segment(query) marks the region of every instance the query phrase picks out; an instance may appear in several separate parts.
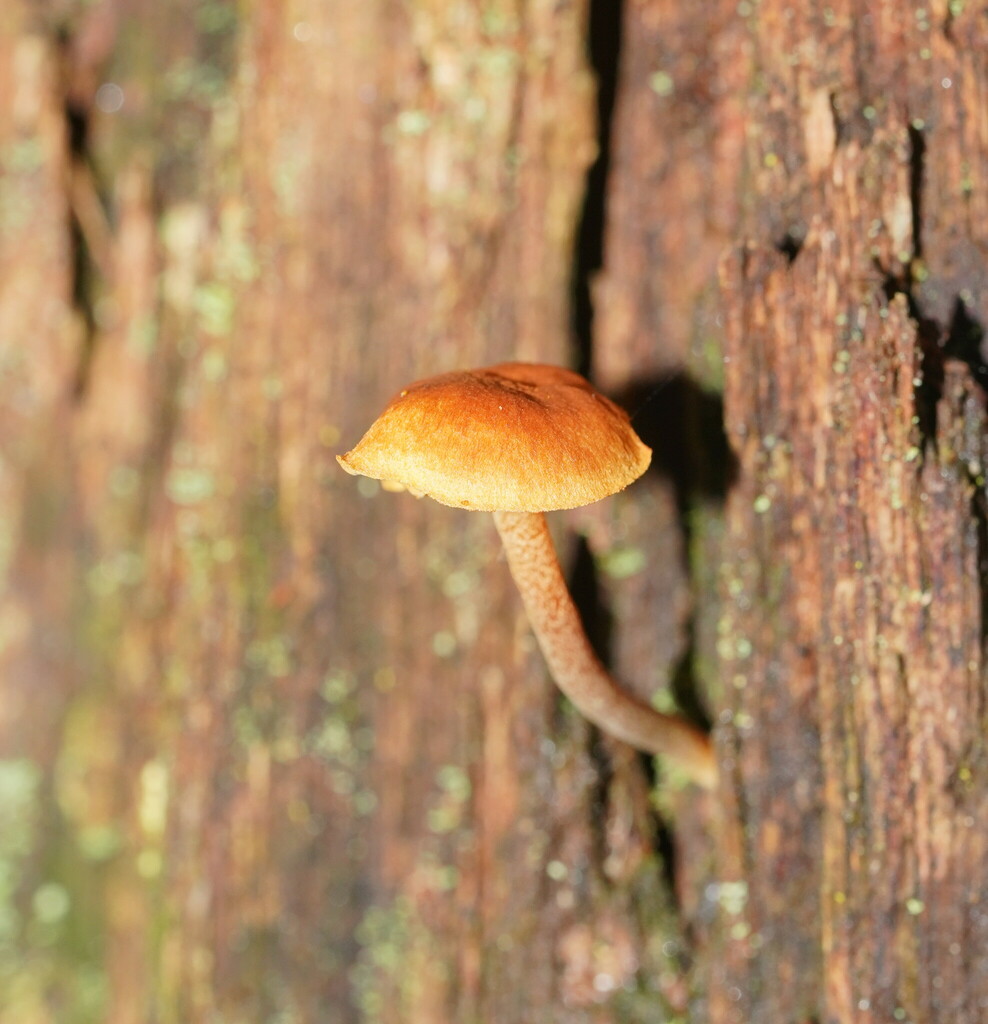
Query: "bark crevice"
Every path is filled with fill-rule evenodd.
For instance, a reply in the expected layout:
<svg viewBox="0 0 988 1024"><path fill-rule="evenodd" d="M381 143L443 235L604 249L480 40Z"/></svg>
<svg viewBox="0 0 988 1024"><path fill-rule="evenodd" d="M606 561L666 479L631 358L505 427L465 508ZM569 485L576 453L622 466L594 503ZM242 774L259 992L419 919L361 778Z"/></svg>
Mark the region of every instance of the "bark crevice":
<svg viewBox="0 0 988 1024"><path fill-rule="evenodd" d="M575 239L571 288L571 327L578 372L589 376L592 364L594 311L592 293L593 278L603 265L604 231L606 220L607 184L611 160L611 131L617 93L622 43L623 3L606 0L589 0L587 55L597 82L596 133L597 156L587 172L585 193Z"/></svg>

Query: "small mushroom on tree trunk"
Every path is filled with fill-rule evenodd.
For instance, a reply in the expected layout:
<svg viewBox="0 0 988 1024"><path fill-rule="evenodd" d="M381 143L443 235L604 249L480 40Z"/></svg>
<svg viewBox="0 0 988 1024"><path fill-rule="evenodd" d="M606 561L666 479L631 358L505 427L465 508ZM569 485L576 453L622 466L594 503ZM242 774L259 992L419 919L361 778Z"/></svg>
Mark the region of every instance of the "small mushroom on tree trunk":
<svg viewBox="0 0 988 1024"><path fill-rule="evenodd" d="M594 654L566 585L543 512L585 505L622 490L646 471L652 454L632 428L627 414L571 370L537 364L507 363L480 370L448 373L413 384L394 398L356 446L337 459L347 472L379 479L386 488L425 495L450 506L493 513L513 577L522 596L532 628L558 687L589 720L607 733L642 750L667 756L700 785L712 788L718 775L710 738L684 718L664 714L621 688Z"/></svg>

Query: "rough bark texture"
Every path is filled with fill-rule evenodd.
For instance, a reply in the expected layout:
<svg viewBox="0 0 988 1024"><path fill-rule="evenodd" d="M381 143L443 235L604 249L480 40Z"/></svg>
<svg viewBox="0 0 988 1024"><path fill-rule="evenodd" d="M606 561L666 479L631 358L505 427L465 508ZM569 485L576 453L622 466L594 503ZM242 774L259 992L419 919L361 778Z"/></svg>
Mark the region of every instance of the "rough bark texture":
<svg viewBox="0 0 988 1024"><path fill-rule="evenodd" d="M984 8L962 2L716 3L392 2L128 0L42 4L13 0L0 8L0 1014L1 1024L163 1021L423 1022L980 1022L988 1011L988 759L985 752L985 373L988 42ZM549 687L489 520L354 482L334 462L402 382L450 368L512 359L575 362L627 405L655 455L653 471L627 494L552 522L600 656L633 690L715 722L725 781L716 797L698 796L661 773L653 794L641 762L579 721ZM587 19L600 85L596 139Z"/></svg>
<svg viewBox="0 0 988 1024"><path fill-rule="evenodd" d="M726 426L741 469L728 509L721 644L723 679L731 682L733 723L722 735L739 837L735 874L747 884L739 938L726 947L727 985L738 994L736 1009L716 1009L720 1021L979 1021L986 1013L986 848L984 603L985 555L983 450L986 425L980 344L985 308L984 220L976 211L985 200L984 12L970 5L837 4L797 17L787 4L761 3L748 9L749 94L747 243L724 262L726 324Z"/></svg>

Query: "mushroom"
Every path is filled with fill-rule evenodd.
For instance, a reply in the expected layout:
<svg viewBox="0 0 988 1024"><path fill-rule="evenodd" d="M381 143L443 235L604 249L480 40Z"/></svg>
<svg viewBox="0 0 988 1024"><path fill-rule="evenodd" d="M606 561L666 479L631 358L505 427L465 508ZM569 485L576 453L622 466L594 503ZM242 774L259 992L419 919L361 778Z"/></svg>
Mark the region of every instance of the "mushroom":
<svg viewBox="0 0 988 1024"><path fill-rule="evenodd" d="M645 472L652 453L638 438L626 413L572 371L544 364L506 363L483 369L448 373L412 384L398 394L352 450L336 458L347 472L378 479L387 490L405 490L457 508L491 512L535 635L557 685L584 716L607 733L642 750L667 756L705 788L715 785L718 770L709 737L681 717L666 715L619 687L593 651L565 583L543 512L585 505L622 490Z"/></svg>

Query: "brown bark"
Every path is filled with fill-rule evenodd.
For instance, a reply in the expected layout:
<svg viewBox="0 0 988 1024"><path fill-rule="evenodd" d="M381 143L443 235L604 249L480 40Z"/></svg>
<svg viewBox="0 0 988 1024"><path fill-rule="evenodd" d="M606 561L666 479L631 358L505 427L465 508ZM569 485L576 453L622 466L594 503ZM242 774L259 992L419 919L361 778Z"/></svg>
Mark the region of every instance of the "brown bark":
<svg viewBox="0 0 988 1024"><path fill-rule="evenodd" d="M401 5L379 2L294 8L269 0L244 7L133 1L51 9L43 19L17 3L3 17L3 67L20 75L3 128L3 149L30 142L32 166L4 164L4 201L24 219L4 241L3 345L28 380L4 388L6 552L4 592L3 756L7 814L0 1020L131 1022L224 1019L435 1021L551 1019L561 1005L574 1021L641 1018L658 988L678 984L679 966L660 976L643 925L665 911L639 766L618 760L609 783L599 782L582 723L557 709L488 519L357 487L332 459L399 383L441 369L513 358L567 360L568 275L585 172L594 150L581 4ZM655 896L643 912L631 905L635 890Z"/></svg>
<svg viewBox="0 0 988 1024"><path fill-rule="evenodd" d="M987 995L986 939L984 370L986 173L984 10L965 4L851 0L837 4L625 2L590 360L597 382L626 402L655 454L653 473L625 495L551 522L593 637L613 673L636 692L714 719L725 778L717 797L699 796L660 773L653 793L640 763L555 702L489 519L355 484L334 463L401 383L442 370L514 358L571 363L570 295L580 208L595 147L584 3L198 3L127 0L43 6L15 0L0 13L0 1022L307 1021L979 1021Z"/></svg>
<svg viewBox="0 0 988 1024"><path fill-rule="evenodd" d="M729 502L722 643L724 679L733 681L733 723L722 736L734 778L734 810L741 839L734 871L748 886L742 940L727 945L727 982L740 992L739 1006L715 1012L721 1020L972 1021L983 1018L985 1001L986 803L983 782L985 705L984 626L984 395L973 379L985 360L978 346L984 313L983 224L971 213L984 201L985 139L960 126L984 120L983 12L945 3L924 9L868 2L793 16L787 5L761 4L749 17L751 72L764 87L752 95L747 165L751 178L748 244L724 264L724 302L728 312L726 424L740 463L739 483Z"/></svg>

